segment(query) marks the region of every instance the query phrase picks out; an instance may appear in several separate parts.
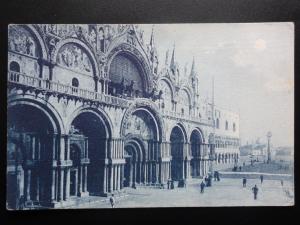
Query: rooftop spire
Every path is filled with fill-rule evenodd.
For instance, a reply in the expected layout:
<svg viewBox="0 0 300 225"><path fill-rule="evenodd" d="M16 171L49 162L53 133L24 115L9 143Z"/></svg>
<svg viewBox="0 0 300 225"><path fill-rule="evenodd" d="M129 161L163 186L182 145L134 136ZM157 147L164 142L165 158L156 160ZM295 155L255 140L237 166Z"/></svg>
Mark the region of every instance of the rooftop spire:
<svg viewBox="0 0 300 225"><path fill-rule="evenodd" d="M189 75L193 76L195 73L195 60L193 56L193 60L191 70L191 74Z"/></svg>
<svg viewBox="0 0 300 225"><path fill-rule="evenodd" d="M153 24L152 29L150 40L150 46L152 46L153 48L154 44L154 26Z"/></svg>
<svg viewBox="0 0 300 225"><path fill-rule="evenodd" d="M170 68L174 73L176 68L175 63L175 42L174 45L173 50L170 66Z"/></svg>
<svg viewBox="0 0 300 225"><path fill-rule="evenodd" d="M169 61L169 48L166 52L165 65L168 65Z"/></svg>

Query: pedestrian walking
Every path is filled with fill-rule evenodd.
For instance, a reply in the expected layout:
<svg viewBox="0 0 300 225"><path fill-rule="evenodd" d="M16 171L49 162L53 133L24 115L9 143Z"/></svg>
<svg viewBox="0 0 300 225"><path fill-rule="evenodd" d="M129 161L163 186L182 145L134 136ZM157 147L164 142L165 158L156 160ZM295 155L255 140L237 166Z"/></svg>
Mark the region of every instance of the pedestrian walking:
<svg viewBox="0 0 300 225"><path fill-rule="evenodd" d="M263 179L264 179L262 174L261 176L260 174L261 185L263 183Z"/></svg>
<svg viewBox="0 0 300 225"><path fill-rule="evenodd" d="M110 198L111 207L114 208L115 208L115 201L114 194L112 194L112 196Z"/></svg>
<svg viewBox="0 0 300 225"><path fill-rule="evenodd" d="M256 200L257 199L258 189L256 184L252 189L252 190L254 194L254 200Z"/></svg>
<svg viewBox="0 0 300 225"><path fill-rule="evenodd" d="M206 175L204 179L206 187L207 185L208 187L208 176Z"/></svg>
<svg viewBox="0 0 300 225"><path fill-rule="evenodd" d="M242 167L240 165L239 167L239 171L241 171Z"/></svg>
<svg viewBox="0 0 300 225"><path fill-rule="evenodd" d="M246 187L247 180L246 177L243 177L242 184L243 182L243 187Z"/></svg>
<svg viewBox="0 0 300 225"><path fill-rule="evenodd" d="M284 183L282 179L281 180L281 185L282 187Z"/></svg>
<svg viewBox="0 0 300 225"><path fill-rule="evenodd" d="M213 175L209 174L208 179L208 185L206 186L210 186L208 187L212 186L212 176Z"/></svg>
<svg viewBox="0 0 300 225"><path fill-rule="evenodd" d="M168 180L167 183L167 189L170 189L170 180Z"/></svg>
<svg viewBox="0 0 300 225"><path fill-rule="evenodd" d="M174 181L172 179L171 184L171 189L174 189Z"/></svg>
<svg viewBox="0 0 300 225"><path fill-rule="evenodd" d="M204 193L205 183L203 181L203 179L200 185L200 192L203 193Z"/></svg>
<svg viewBox="0 0 300 225"><path fill-rule="evenodd" d="M220 178L218 170L217 173L217 180L220 181Z"/></svg>

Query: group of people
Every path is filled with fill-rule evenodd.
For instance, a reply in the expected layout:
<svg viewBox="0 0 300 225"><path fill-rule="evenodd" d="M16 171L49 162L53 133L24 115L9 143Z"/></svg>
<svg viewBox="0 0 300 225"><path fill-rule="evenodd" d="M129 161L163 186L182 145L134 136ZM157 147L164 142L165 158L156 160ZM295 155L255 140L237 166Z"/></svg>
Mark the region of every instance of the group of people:
<svg viewBox="0 0 300 225"><path fill-rule="evenodd" d="M209 174L206 176L205 177L200 184L200 193L204 193L204 189L205 187L209 187L212 186L212 176L213 175ZM218 171L215 171L214 174L214 181L220 181L220 175Z"/></svg>
<svg viewBox="0 0 300 225"><path fill-rule="evenodd" d="M168 180L167 183L167 189L174 189L174 181L172 180Z"/></svg>

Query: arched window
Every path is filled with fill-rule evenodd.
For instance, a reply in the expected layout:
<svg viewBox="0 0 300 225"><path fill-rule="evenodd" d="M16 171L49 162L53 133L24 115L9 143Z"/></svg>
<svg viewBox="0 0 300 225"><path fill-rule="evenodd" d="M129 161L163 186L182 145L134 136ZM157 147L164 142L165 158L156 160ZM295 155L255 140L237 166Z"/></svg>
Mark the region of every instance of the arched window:
<svg viewBox="0 0 300 225"><path fill-rule="evenodd" d="M228 121L226 121L225 125L225 129L228 130Z"/></svg>
<svg viewBox="0 0 300 225"><path fill-rule="evenodd" d="M73 78L72 81L72 91L73 95L74 93L78 93L79 82L77 78Z"/></svg>
<svg viewBox="0 0 300 225"><path fill-rule="evenodd" d="M236 126L234 122L233 124L233 130L235 133L236 130Z"/></svg>
<svg viewBox="0 0 300 225"><path fill-rule="evenodd" d="M20 66L17 62L13 61L14 62L11 62L9 67L10 71L19 72L20 72Z"/></svg>
<svg viewBox="0 0 300 225"><path fill-rule="evenodd" d="M20 73L20 67L18 63L14 61L10 63L9 68L10 71L14 73L10 73L10 78L9 76L10 81L19 82L19 76L21 75L17 73Z"/></svg>
<svg viewBox="0 0 300 225"><path fill-rule="evenodd" d="M73 78L72 81L72 86L78 88L79 86L79 82L77 78Z"/></svg>
<svg viewBox="0 0 300 225"><path fill-rule="evenodd" d="M220 129L219 128L219 118L217 118L216 121L216 128Z"/></svg>

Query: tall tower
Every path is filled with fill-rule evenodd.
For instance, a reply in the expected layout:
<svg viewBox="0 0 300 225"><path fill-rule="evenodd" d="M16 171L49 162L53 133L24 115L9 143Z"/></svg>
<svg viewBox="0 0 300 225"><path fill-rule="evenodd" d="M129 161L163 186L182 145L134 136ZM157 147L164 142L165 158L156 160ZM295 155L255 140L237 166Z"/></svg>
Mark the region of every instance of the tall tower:
<svg viewBox="0 0 300 225"><path fill-rule="evenodd" d="M267 163L270 163L271 161L271 152L270 145L272 134L270 131L267 133L268 144L267 149Z"/></svg>

